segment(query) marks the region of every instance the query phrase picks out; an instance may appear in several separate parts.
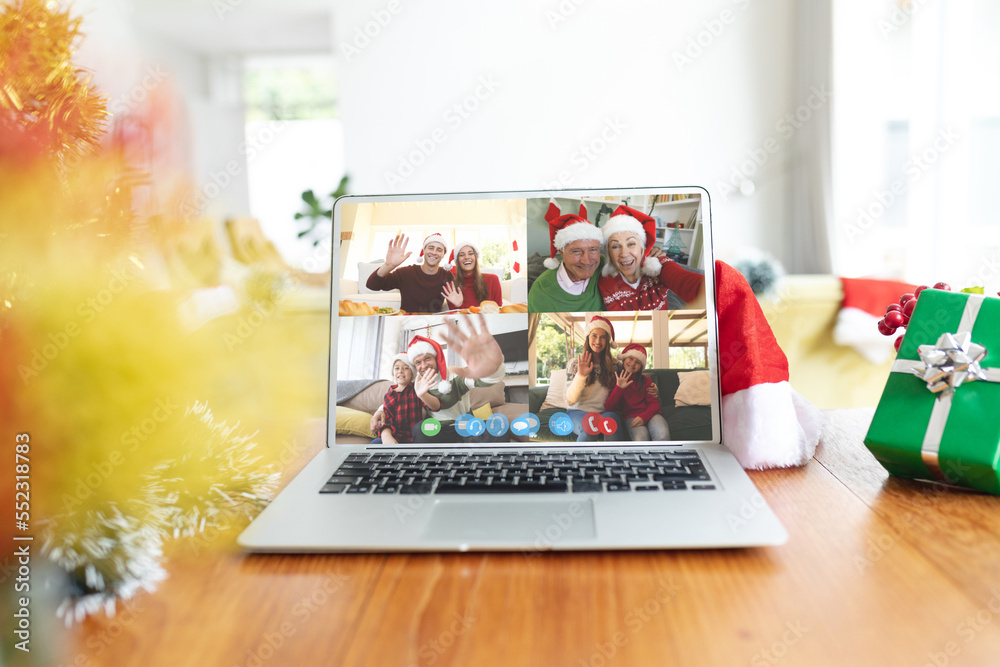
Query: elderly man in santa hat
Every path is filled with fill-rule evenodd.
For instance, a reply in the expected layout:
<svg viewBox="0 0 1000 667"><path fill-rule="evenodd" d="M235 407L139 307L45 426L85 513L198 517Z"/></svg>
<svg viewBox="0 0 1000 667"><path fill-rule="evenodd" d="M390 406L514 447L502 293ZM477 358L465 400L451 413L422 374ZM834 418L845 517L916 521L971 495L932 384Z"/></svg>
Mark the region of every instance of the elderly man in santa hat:
<svg viewBox="0 0 1000 667"><path fill-rule="evenodd" d="M582 312L603 310L603 303L598 290L598 281L594 276L602 267L601 247L603 242L602 232L588 220L586 207L581 203L578 214L562 214L553 200L549 205L545 218L549 225L550 245L550 257L543 262L547 270L535 280L528 294L528 306L530 312ZM556 259L557 252L562 254L562 262Z"/></svg>
<svg viewBox="0 0 1000 667"><path fill-rule="evenodd" d="M390 242L385 261L378 269L369 276L366 285L369 289L383 291L399 290L401 297L400 309L408 313L426 313L439 312L449 308L444 292L445 285L454 281L454 275L440 265L447 251L447 245L443 236L437 232L425 237L419 257L424 261L420 264L397 268L413 254L405 249L410 240L400 233Z"/></svg>

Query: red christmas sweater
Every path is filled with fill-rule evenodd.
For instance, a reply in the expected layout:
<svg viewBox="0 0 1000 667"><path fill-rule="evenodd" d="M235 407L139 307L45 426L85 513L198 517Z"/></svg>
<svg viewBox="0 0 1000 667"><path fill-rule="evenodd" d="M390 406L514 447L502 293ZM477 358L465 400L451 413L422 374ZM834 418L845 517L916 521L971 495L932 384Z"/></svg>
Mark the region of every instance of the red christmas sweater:
<svg viewBox="0 0 1000 667"><path fill-rule="evenodd" d="M628 421L637 416L641 417L645 425L654 415L660 414L661 408L656 387L652 379L644 375L640 375L629 385L623 390L616 384L606 400L605 410L621 412Z"/></svg>
<svg viewBox="0 0 1000 667"><path fill-rule="evenodd" d="M482 303L476 296L474 288L474 275L467 275L463 277L464 282L461 286L463 297L463 302L460 308L468 308L471 306L478 306ZM502 307L502 292L499 278L495 275L490 273L482 273L488 293L487 300L492 300ZM455 282L458 283L456 270L453 268L452 273L456 275Z"/></svg>
<svg viewBox="0 0 1000 667"><path fill-rule="evenodd" d="M696 298L704 282L704 275L686 269L668 258L662 256L657 258L661 264L660 276L642 276L636 288L632 288L618 272L613 276L602 276L599 280L598 286L606 310L613 311L659 310L668 308L668 292L672 291L684 301L689 302Z"/></svg>

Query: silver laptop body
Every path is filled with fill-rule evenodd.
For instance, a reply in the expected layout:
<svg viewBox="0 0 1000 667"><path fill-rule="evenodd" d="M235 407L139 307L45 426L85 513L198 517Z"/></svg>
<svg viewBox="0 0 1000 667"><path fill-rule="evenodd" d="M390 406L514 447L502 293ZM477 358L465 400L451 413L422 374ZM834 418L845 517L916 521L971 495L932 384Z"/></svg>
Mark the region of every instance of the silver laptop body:
<svg viewBox="0 0 1000 667"><path fill-rule="evenodd" d="M240 546L254 552L356 552L505 550L533 554L548 550L636 549L745 547L783 544L788 535L722 440L711 216L708 191L698 187L647 188L341 197L333 208L333 248L331 306L345 300L379 307L392 314L344 317L332 306L326 446L238 538ZM398 313L397 293L367 291L363 272L383 259L386 241L401 232L409 238L412 263L426 234L442 234L450 244L470 239L503 266L498 277L513 302L524 302L529 256L550 257L550 240L545 215L577 213L583 202L589 222L603 225L622 203L656 219L656 245L683 266L704 272L704 307L654 311L602 311L614 324L617 353L631 340L647 344L652 357L646 367L661 383L659 399L673 434L698 434L696 438L654 442L619 440L578 442L552 437L552 415L563 412L559 405L528 415L525 394L540 394L553 374L559 345L541 350L537 327L561 332L568 359L580 349L580 333L593 312L502 313L485 319L504 352L504 399L491 410L507 410L510 427L500 435L505 442L438 442L398 445L366 444L336 431L346 408L338 405L338 386L387 378L392 359L417 334L440 339L450 319L467 331L464 314L407 315ZM663 387L690 371L668 367L681 344L707 361L708 405L677 407L677 397L664 395ZM343 482L371 461L403 472L367 489ZM506 462L539 473L547 460L562 467L545 478L497 472ZM560 473L569 480L556 490L518 492L515 487L527 481L558 482ZM695 457L699 479L676 480L668 473ZM587 488L571 472L595 472L582 459L605 467ZM441 467L453 463L459 472L444 473L452 491L424 469ZM452 424L467 436L478 433L470 413ZM431 492L405 492L421 474ZM464 362L449 351L448 371ZM618 470L625 475L612 487L605 481ZM470 461L497 467L473 472ZM511 482L499 492L489 488L501 480ZM486 417L486 423L501 427L504 419ZM348 473L334 475L344 463Z"/></svg>

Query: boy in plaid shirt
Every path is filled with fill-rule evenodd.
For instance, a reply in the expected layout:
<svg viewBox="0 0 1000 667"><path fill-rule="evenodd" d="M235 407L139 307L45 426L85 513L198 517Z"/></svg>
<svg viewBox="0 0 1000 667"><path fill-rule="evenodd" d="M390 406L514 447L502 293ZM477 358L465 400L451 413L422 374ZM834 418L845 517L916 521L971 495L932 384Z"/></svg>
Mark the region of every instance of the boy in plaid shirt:
<svg viewBox="0 0 1000 667"><path fill-rule="evenodd" d="M413 443L412 431L414 426L423 420L425 407L415 392L413 384L415 369L406 353L394 356L392 367L392 378L397 383L390 386L383 400L384 420L379 438L374 439L371 444L388 444Z"/></svg>

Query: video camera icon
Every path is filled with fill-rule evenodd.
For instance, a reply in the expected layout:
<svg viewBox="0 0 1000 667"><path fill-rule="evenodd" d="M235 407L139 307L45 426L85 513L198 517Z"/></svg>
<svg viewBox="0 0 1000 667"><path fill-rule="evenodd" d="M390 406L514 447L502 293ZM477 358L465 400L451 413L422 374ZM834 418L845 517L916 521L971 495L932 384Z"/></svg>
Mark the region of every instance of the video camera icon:
<svg viewBox="0 0 1000 667"><path fill-rule="evenodd" d="M441 431L441 422L432 417L424 420L421 424L420 428L424 436L429 437L436 437Z"/></svg>

